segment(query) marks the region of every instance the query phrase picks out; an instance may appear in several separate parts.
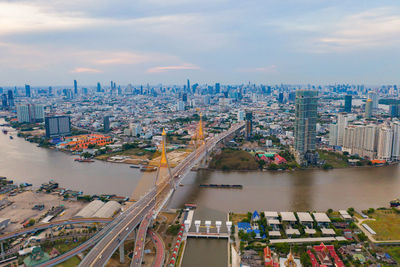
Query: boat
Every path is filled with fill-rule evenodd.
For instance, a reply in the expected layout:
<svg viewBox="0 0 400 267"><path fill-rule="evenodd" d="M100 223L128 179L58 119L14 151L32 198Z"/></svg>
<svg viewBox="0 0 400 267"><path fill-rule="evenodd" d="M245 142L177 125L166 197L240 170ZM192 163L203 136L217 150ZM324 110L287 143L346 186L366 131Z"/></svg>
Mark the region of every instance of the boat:
<svg viewBox="0 0 400 267"><path fill-rule="evenodd" d="M197 205L195 204L186 203L185 206L185 208L194 209L198 208L197 207Z"/></svg>
<svg viewBox="0 0 400 267"><path fill-rule="evenodd" d="M9 132L5 129L2 130L3 134L7 134Z"/></svg>
<svg viewBox="0 0 400 267"><path fill-rule="evenodd" d="M10 135L9 137L12 141L13 138L14 137Z"/></svg>
<svg viewBox="0 0 400 267"><path fill-rule="evenodd" d="M156 171L157 169L156 167L148 166L141 166L140 171L145 172L149 172Z"/></svg>
<svg viewBox="0 0 400 267"><path fill-rule="evenodd" d="M80 162L94 162L94 160L90 159L75 158L74 160Z"/></svg>
<svg viewBox="0 0 400 267"><path fill-rule="evenodd" d="M130 168L135 168L139 169L141 167L138 165L130 165Z"/></svg>
<svg viewBox="0 0 400 267"><path fill-rule="evenodd" d="M396 199L391 201L390 202L390 207L400 207L400 199Z"/></svg>
<svg viewBox="0 0 400 267"><path fill-rule="evenodd" d="M231 189L229 188L234 189L242 189L243 187L243 185L235 184L232 185L228 184L200 184L199 187L208 188L224 188Z"/></svg>

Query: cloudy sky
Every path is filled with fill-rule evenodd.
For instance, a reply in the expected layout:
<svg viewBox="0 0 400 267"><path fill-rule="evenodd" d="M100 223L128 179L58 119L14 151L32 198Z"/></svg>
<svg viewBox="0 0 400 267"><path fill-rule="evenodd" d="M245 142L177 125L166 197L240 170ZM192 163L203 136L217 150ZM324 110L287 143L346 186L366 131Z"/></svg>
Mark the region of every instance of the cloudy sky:
<svg viewBox="0 0 400 267"><path fill-rule="evenodd" d="M353 1L347 0L134 0L47 0L12 0L8 1L0 0L0 86L22 85L26 83L33 85L59 85L71 84L74 78L81 84L88 85L113 80L120 84L160 83L167 84L177 83L183 84L188 77L192 82L207 83L219 82L224 83L326 83L341 82L375 84L385 84L400 83L400 1L372 0Z"/></svg>

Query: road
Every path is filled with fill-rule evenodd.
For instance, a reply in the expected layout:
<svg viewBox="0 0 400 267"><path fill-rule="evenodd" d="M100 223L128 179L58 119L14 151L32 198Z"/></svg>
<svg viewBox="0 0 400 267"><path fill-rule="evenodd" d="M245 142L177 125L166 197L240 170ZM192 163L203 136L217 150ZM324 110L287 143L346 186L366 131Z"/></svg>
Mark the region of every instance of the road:
<svg viewBox="0 0 400 267"><path fill-rule="evenodd" d="M112 221L112 219L108 218L77 218L75 219L70 219L66 220L54 221L53 222L34 225L30 227L25 228L12 232L5 234L0 236L0 241L26 234L31 233L37 232L37 231L46 229L51 228L56 226L73 224L84 223L108 223Z"/></svg>
<svg viewBox="0 0 400 267"><path fill-rule="evenodd" d="M143 220L140 225L137 233L134 252L131 263L130 267L140 267L142 263L143 253L145 245L146 236L147 230L152 218L151 219L153 211L150 211L150 212Z"/></svg>
<svg viewBox="0 0 400 267"><path fill-rule="evenodd" d="M148 230L148 233L150 237L151 237L156 248L156 255L152 265L152 267L162 267L165 259L165 246L163 241L161 237L156 233L151 230Z"/></svg>

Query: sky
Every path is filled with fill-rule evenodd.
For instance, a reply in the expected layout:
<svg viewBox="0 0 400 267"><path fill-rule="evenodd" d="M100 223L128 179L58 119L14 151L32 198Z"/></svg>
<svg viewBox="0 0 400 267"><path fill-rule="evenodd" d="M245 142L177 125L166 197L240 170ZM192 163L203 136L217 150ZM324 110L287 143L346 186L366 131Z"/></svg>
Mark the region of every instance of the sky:
<svg viewBox="0 0 400 267"><path fill-rule="evenodd" d="M118 84L185 84L188 78L192 83L211 84L218 82L225 84L257 83L268 84L282 83L289 84L325 84L342 83L365 84L399 84L400 74L400 1L372 0L353 1L347 0L136 0L47 0L0 0L0 86L19 86L27 83L33 85L72 85L75 78L79 85L92 85L99 81L108 84L111 79Z"/></svg>

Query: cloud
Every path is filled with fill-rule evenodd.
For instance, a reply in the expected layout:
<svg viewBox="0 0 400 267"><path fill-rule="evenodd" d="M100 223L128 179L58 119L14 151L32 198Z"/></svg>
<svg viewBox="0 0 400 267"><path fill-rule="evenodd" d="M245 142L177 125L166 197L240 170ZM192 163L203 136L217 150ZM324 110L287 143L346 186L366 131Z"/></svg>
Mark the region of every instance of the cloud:
<svg viewBox="0 0 400 267"><path fill-rule="evenodd" d="M198 70L201 68L193 64L182 64L182 65L164 66L160 66L151 68L147 70L147 72L152 73L158 73L170 71L183 70Z"/></svg>
<svg viewBox="0 0 400 267"><path fill-rule="evenodd" d="M275 65L272 65L264 67L244 68L238 68L237 71L242 72L260 73L277 73L277 66Z"/></svg>
<svg viewBox="0 0 400 267"><path fill-rule="evenodd" d="M70 72L75 73L101 73L102 71L97 69L91 68L82 67L78 67L74 69Z"/></svg>

